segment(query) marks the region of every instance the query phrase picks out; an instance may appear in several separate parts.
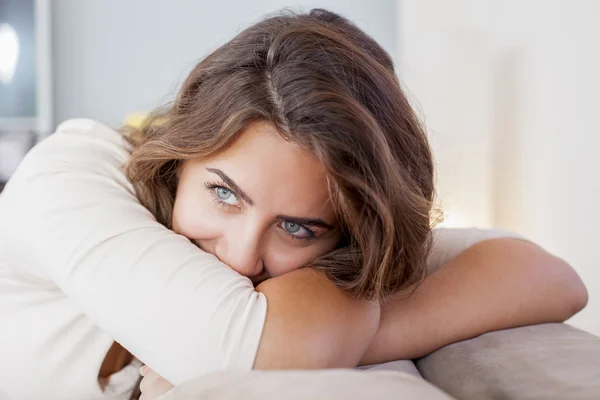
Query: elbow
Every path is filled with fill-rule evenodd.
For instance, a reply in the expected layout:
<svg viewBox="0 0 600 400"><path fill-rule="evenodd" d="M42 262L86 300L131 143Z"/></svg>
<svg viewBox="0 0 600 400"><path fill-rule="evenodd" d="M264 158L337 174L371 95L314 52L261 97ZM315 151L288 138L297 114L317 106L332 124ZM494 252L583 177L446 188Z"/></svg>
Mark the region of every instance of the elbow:
<svg viewBox="0 0 600 400"><path fill-rule="evenodd" d="M573 307L574 307L573 315L577 313L587 306L588 302L588 293L586 287L585 287L582 282L582 288L579 293L577 298L574 303Z"/></svg>
<svg viewBox="0 0 600 400"><path fill-rule="evenodd" d="M551 322L563 322L582 310L588 304L588 292L580 277L571 265L562 259L547 252L540 247L531 243L515 241L513 249L515 254L521 254L515 265L518 265L519 270L525 273L529 282L536 283L530 288L530 292L536 299L534 309L536 323Z"/></svg>
<svg viewBox="0 0 600 400"><path fill-rule="evenodd" d="M568 319L583 309L588 304L588 291L580 277L570 265L562 259L552 256L553 260L551 261L554 265L556 270L558 271L556 275L558 285L560 285L562 296L561 296L564 307L562 311L562 319L563 321Z"/></svg>
<svg viewBox="0 0 600 400"><path fill-rule="evenodd" d="M574 277L571 292L571 297L570 304L572 308L570 317L585 308L588 303L589 298L587 289L579 276L573 271Z"/></svg>

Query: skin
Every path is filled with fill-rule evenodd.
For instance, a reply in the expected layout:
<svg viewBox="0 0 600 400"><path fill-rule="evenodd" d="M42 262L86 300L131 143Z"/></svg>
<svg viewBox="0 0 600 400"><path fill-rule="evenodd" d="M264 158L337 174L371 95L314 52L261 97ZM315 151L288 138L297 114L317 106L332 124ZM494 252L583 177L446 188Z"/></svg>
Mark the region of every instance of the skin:
<svg viewBox="0 0 600 400"><path fill-rule="evenodd" d="M300 267L333 248L339 238L333 211L328 199L324 168L316 159L294 144L283 140L272 127L264 123L251 125L229 149L208 160L187 162L182 168L174 211L174 229L252 280L268 299L267 315L255 362L254 369L319 368L344 367L421 357L445 345L490 331L536 323L565 321L587 304L587 293L580 279L570 266L532 243L513 239L498 239L481 242L464 251L426 279L411 296L401 293L395 294L383 308L376 303L351 299L316 271ZM174 387L149 368L143 367L141 388L144 400L156 398ZM289 231L305 236L306 232L289 223L301 219L321 219L328 227L306 227L315 231L315 239L293 239ZM237 186L206 187L224 182L216 169L227 175ZM232 204L218 204L219 200Z"/></svg>
<svg viewBox="0 0 600 400"><path fill-rule="evenodd" d="M210 159L189 161L183 167L180 174L173 216L173 230L192 240L202 249L216 256L240 274L248 277L257 283L267 278L280 276L298 268L331 250L339 239L333 208L330 202L326 184L326 171L321 162L295 144L284 140L268 123L258 123L249 126L229 148Z"/></svg>

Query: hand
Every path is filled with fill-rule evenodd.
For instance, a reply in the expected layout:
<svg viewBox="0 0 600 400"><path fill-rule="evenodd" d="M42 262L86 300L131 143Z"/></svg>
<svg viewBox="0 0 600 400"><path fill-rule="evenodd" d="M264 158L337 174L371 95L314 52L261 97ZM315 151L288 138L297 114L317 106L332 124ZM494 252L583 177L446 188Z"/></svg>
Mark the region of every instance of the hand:
<svg viewBox="0 0 600 400"><path fill-rule="evenodd" d="M140 369L140 373L143 377L140 383L140 389L142 393L140 400L153 400L158 398L173 388L175 386L160 376L155 372L148 367L144 366Z"/></svg>

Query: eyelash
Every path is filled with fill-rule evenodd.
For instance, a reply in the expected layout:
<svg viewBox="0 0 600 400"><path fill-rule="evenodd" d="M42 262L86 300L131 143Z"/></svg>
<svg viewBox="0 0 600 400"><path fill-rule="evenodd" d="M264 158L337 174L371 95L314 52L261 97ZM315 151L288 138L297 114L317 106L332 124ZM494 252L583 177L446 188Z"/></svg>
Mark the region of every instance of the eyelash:
<svg viewBox="0 0 600 400"><path fill-rule="evenodd" d="M205 182L204 186L209 190L212 196L214 201L220 206L225 208L229 208L233 207L239 209L239 207L229 204L225 202L216 195L215 189L221 188L230 191L233 195L237 197L237 194L231 189L223 182L209 181L211 182ZM290 222L294 223L298 225L308 233L309 237L301 237L293 235L288 232L283 228L280 227L283 231L287 235L294 240L312 240L316 238L316 234L313 230L309 228L304 225L300 224L295 221L282 221L285 222Z"/></svg>

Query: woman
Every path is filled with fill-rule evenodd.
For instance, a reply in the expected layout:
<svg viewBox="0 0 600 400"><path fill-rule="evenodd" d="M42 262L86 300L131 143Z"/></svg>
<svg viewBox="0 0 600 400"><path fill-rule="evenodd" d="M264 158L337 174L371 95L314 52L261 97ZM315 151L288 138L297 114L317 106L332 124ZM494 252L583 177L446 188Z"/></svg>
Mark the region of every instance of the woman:
<svg viewBox="0 0 600 400"><path fill-rule="evenodd" d="M305 14L275 16L252 26L204 59L189 75L173 105L157 114L140 130L126 132L127 141L114 130L89 120L69 121L28 154L0 198L0 321L11 328L0 346L0 388L13 398L126 398L135 384L137 359L145 363L144 398L151 398L174 384L218 369L346 367L421 356L446 344L495 329L569 318L586 304L586 290L571 267L528 242L508 238L480 241L499 236L497 232L464 231L436 233L432 254L433 163L426 137L398 84L390 57L370 38L346 20L322 9Z"/></svg>

